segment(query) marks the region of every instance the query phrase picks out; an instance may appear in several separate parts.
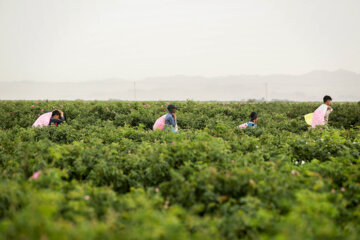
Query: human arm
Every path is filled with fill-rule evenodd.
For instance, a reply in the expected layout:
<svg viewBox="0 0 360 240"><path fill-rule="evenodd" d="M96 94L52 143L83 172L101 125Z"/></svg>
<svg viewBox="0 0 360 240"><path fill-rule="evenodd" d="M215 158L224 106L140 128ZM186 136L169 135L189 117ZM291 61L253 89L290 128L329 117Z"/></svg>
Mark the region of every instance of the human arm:
<svg viewBox="0 0 360 240"><path fill-rule="evenodd" d="M329 106L325 114L324 118L324 122L327 123L329 119L329 116L332 111L332 108L330 107Z"/></svg>

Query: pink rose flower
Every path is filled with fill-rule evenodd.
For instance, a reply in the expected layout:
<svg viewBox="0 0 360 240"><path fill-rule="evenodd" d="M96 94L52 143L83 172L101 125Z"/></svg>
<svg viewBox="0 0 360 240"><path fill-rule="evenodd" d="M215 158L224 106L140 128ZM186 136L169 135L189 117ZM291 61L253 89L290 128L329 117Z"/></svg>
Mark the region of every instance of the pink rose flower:
<svg viewBox="0 0 360 240"><path fill-rule="evenodd" d="M169 201L167 200L166 200L164 205L164 209L168 209L169 208L168 203L169 205Z"/></svg>
<svg viewBox="0 0 360 240"><path fill-rule="evenodd" d="M343 192L345 192L345 188L343 186L340 190Z"/></svg>
<svg viewBox="0 0 360 240"><path fill-rule="evenodd" d="M32 177L30 178L34 179L38 179L39 176L41 172L40 170L36 172L32 175Z"/></svg>
<svg viewBox="0 0 360 240"><path fill-rule="evenodd" d="M31 105L32 109L34 106L35 105Z"/></svg>
<svg viewBox="0 0 360 240"><path fill-rule="evenodd" d="M161 105L161 108L164 108L164 105Z"/></svg>
<svg viewBox="0 0 360 240"><path fill-rule="evenodd" d="M9 113L12 114L12 112Z"/></svg>
<svg viewBox="0 0 360 240"><path fill-rule="evenodd" d="M37 115L40 117L40 114Z"/></svg>
<svg viewBox="0 0 360 240"><path fill-rule="evenodd" d="M41 112L45 111L43 110L45 109L41 109Z"/></svg>
<svg viewBox="0 0 360 240"><path fill-rule="evenodd" d="M292 169L291 174L295 175L297 173L295 172L297 171L293 170Z"/></svg>
<svg viewBox="0 0 360 240"><path fill-rule="evenodd" d="M106 110L109 110L109 107L106 107Z"/></svg>
<svg viewBox="0 0 360 240"><path fill-rule="evenodd" d="M215 135L214 133L213 137L217 137L216 133Z"/></svg>
<svg viewBox="0 0 360 240"><path fill-rule="evenodd" d="M91 198L89 197L91 196L87 195L83 197L85 198L84 199L87 201Z"/></svg>

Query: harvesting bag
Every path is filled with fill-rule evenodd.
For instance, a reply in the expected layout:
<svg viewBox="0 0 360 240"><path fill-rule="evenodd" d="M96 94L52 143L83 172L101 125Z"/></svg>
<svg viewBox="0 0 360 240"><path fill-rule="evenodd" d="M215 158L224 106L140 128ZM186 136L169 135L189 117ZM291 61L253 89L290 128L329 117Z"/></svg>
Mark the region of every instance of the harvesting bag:
<svg viewBox="0 0 360 240"><path fill-rule="evenodd" d="M48 112L43 114L39 117L38 118L32 126L33 127L39 127L48 126L52 115L52 112Z"/></svg>
<svg viewBox="0 0 360 240"><path fill-rule="evenodd" d="M153 130L155 131L157 129L164 130L165 126L165 122L166 114L157 119L154 125L153 126Z"/></svg>
<svg viewBox="0 0 360 240"><path fill-rule="evenodd" d="M305 120L307 124L311 126L312 125L313 113L309 113L309 114L304 115Z"/></svg>
<svg viewBox="0 0 360 240"><path fill-rule="evenodd" d="M317 125L325 125L325 115L327 111L328 107L326 104L322 104L322 105L318 107L315 111L313 115L312 122L312 127L315 128L316 128Z"/></svg>
<svg viewBox="0 0 360 240"><path fill-rule="evenodd" d="M248 125L247 123L244 123L240 125L237 127L240 129L245 129L249 126Z"/></svg>

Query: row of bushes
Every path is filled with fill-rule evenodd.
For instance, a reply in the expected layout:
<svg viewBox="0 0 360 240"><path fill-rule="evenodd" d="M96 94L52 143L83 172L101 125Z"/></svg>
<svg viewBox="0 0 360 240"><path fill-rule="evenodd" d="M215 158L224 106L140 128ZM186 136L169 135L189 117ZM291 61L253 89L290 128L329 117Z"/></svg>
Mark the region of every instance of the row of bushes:
<svg viewBox="0 0 360 240"><path fill-rule="evenodd" d="M94 101L90 102L80 101L71 102L67 101L36 102L22 101L4 101L0 103L0 128L7 129L17 126L24 127L30 127L39 115L56 109L61 109L65 114L68 122L79 129L88 125L97 125L102 121L110 121L116 126L136 126L143 125L147 128L151 129L156 119L168 111L166 110L167 102L98 102ZM219 121L222 121L229 125L236 126L245 121L249 121L249 116L252 111L258 112L259 118L259 124L269 128L299 132L307 129L303 117L306 114L314 111L320 103L256 103L252 104L236 103L208 103L187 101L175 103L181 107L178 116L178 123L181 128L186 129L202 129ZM330 117L329 124L334 127L348 129L359 126L360 118L360 103L333 103L334 110Z"/></svg>
<svg viewBox="0 0 360 240"><path fill-rule="evenodd" d="M9 102L5 105L16 104L18 116L26 116L27 106L45 104L50 106L62 103L69 122L56 127L32 128L19 122L1 123L0 136L0 239L241 239L358 239L360 218L360 136L358 128L340 126L330 123L330 130L308 129L300 115L292 116L290 109L305 112L317 104L271 103L260 115L259 127L244 131L234 128L239 123L246 120L247 112L259 108L262 104L181 103L182 128L179 134L149 130L146 114L154 119L161 114L163 103L91 102ZM131 116L136 108L143 108L137 122L117 122L119 115L106 117L106 107L123 109L123 116ZM79 104L94 106L92 114L86 112ZM346 109L359 110L359 106L350 104L341 104ZM0 118L8 120L6 112L1 108ZM201 121L191 123L191 116L198 116ZM153 104L159 107L159 111L152 110Z"/></svg>

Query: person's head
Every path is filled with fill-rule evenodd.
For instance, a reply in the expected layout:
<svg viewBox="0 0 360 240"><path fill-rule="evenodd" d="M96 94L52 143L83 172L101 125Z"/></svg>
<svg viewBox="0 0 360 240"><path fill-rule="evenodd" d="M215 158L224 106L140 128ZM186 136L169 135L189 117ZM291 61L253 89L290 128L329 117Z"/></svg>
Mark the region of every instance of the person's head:
<svg viewBox="0 0 360 240"><path fill-rule="evenodd" d="M323 100L324 104L329 105L331 104L332 98L330 96L326 95L327 96L324 96Z"/></svg>
<svg viewBox="0 0 360 240"><path fill-rule="evenodd" d="M170 106L169 104L167 108L170 113L176 113L176 111L178 108L178 107L172 104L170 104Z"/></svg>
<svg viewBox="0 0 360 240"><path fill-rule="evenodd" d="M258 119L257 113L256 112L252 112L250 115L250 121L256 123L257 123Z"/></svg>
<svg viewBox="0 0 360 240"><path fill-rule="evenodd" d="M52 118L59 119L61 114L60 113L58 110L54 110L52 113Z"/></svg>

